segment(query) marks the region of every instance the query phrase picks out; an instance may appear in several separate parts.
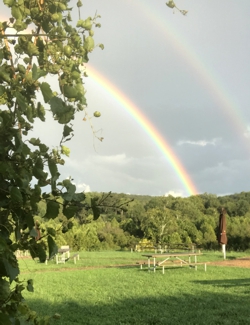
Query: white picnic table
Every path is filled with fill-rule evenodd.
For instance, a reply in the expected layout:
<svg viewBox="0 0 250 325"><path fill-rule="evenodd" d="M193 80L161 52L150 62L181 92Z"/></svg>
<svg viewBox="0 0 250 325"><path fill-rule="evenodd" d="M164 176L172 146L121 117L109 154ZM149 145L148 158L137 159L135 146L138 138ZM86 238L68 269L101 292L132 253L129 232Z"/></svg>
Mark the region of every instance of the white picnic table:
<svg viewBox="0 0 250 325"><path fill-rule="evenodd" d="M203 254L199 252L171 252L173 253L152 254L144 254L141 256L146 257L147 257L148 261L148 271L152 271L152 268L155 273L157 266L162 267L162 271L164 275L164 271L165 267L172 266L187 266L194 267L196 271L197 269L197 265L201 264L205 266L204 267L206 272L206 262L202 262L198 263L197 258L197 256L199 256ZM153 269L151 266L151 258L153 261ZM172 261L174 263L168 263ZM142 265L141 263L141 267L142 269ZM175 262L177 261L178 263Z"/></svg>
<svg viewBox="0 0 250 325"><path fill-rule="evenodd" d="M56 255L56 264L63 263L65 264L65 261L70 258L70 250L69 246L62 246L58 249L58 253Z"/></svg>

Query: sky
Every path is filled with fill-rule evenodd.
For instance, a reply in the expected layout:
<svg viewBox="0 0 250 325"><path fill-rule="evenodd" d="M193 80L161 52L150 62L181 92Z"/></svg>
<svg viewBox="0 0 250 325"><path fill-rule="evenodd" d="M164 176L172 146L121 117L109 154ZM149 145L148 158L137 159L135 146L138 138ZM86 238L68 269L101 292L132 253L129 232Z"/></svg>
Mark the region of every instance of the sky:
<svg viewBox="0 0 250 325"><path fill-rule="evenodd" d="M71 151L70 157L66 159L66 163L60 170L62 178L72 177L79 191L110 192L157 196L170 195L187 197L193 194L209 193L219 195L223 195L250 191L250 94L249 90L250 78L250 39L249 0L234 1L230 0L176 0L176 5L181 9L189 10L185 17L177 11L167 7L164 0L82 0L81 18L93 17L97 11L100 16L101 28L96 28L94 38L96 44L105 44L103 52L98 46L89 56L90 61L87 65L88 78L84 78L88 105L87 110L92 122L83 121L84 113L79 113L73 123L75 132L72 141L67 143ZM59 144L61 126L56 125L48 115L46 123L37 122L33 134L55 147ZM72 16L75 23L78 19L78 12L75 7ZM91 117L96 110L101 112L101 118ZM93 129L97 137L104 137L103 141L99 141L93 134Z"/></svg>

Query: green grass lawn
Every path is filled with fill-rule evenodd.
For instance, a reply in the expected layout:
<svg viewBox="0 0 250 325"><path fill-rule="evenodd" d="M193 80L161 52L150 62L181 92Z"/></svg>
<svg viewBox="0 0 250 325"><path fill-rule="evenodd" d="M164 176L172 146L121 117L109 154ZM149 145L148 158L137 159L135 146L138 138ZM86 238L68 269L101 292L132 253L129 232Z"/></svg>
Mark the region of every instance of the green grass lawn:
<svg viewBox="0 0 250 325"><path fill-rule="evenodd" d="M21 274L22 279L34 278L35 293L25 292L25 298L33 308L42 315L59 313L62 317L51 324L65 325L100 324L106 325L111 324L123 325L128 324L142 325L165 324L175 325L215 324L250 324L250 269L227 267L212 266L208 264L206 273L203 266L199 266L197 271L189 267L165 269L164 276L160 269L155 272L148 272L146 267L141 270L135 262L143 260L142 253L118 252L82 252L76 266L71 259L65 264L56 265L52 260L47 266L27 259L20 260ZM205 252L198 261L209 261L222 260L222 254L218 252L213 253ZM227 253L229 259L245 256L245 253ZM119 265L132 265L122 267Z"/></svg>

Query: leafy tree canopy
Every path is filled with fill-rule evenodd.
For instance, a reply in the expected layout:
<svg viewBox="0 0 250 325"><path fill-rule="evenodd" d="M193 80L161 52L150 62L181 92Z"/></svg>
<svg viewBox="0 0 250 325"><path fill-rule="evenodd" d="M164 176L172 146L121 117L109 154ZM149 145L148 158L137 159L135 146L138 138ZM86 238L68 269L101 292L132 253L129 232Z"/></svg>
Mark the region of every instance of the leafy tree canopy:
<svg viewBox="0 0 250 325"><path fill-rule="evenodd" d="M30 311L27 305L23 302L21 293L25 286L18 281L19 268L14 252L18 249L29 250L33 258L38 258L42 262L56 254L57 250L52 231L43 234L43 238L39 238L38 225L35 224L34 216L38 214L38 205L42 200L45 205L43 219L54 219L61 213L69 221L81 207L88 207L83 203L86 196L82 193L76 193L76 187L69 179L59 180L60 174L57 167L64 164L63 156L69 156L69 150L64 144L73 137L73 128L71 123L74 119L77 112L84 111L87 104L83 79L86 75L82 68L87 61L89 55L95 47L93 36L95 27L99 27L98 16L90 17L84 20L79 19L75 26L72 25L70 0L3 0L4 4L10 9L10 19L0 22L0 102L1 106L0 115L0 277L0 293L5 292L0 297L0 324L19 324L19 318L21 314L36 324L47 324L50 320L40 320L36 313ZM54 121L62 126L62 136L57 148L52 150L38 138L33 138L30 133L37 118L44 122L48 113L52 114ZM98 218L97 201L93 201L94 217ZM31 280L27 285L27 289L33 291ZM79 9L83 5L79 0L76 5ZM13 242L10 238L12 233L16 234ZM15 282L14 289L10 289L11 282ZM99 47L104 48L101 43Z"/></svg>

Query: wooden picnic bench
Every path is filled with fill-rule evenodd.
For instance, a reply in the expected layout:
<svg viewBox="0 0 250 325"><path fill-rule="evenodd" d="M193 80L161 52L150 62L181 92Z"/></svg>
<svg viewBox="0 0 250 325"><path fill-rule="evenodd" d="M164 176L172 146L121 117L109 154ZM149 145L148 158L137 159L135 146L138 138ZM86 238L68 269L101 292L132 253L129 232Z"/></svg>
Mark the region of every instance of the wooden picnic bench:
<svg viewBox="0 0 250 325"><path fill-rule="evenodd" d="M197 256L202 255L202 253L190 252L176 252L174 253L152 254L144 254L141 256L147 257L148 261L148 271L152 270L151 263L151 259L153 259L153 269L154 273L156 271L156 267L162 267L162 273L164 274L165 267L172 267L185 266L194 267L196 271L197 270L197 266L200 265L204 265L205 272L207 263L205 262L197 262ZM157 258L162 260L161 261L157 262L156 261ZM142 263L140 266L141 270L142 268ZM194 260L193 262L191 259L192 257ZM187 258L188 256L188 260L184 259Z"/></svg>

